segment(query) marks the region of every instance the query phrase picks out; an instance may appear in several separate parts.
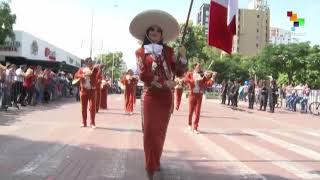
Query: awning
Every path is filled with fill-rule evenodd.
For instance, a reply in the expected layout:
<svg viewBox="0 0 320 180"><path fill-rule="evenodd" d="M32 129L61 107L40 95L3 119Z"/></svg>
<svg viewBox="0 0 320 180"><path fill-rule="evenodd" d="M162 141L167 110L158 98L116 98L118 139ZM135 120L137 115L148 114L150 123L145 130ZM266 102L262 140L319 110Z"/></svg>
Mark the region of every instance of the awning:
<svg viewBox="0 0 320 180"><path fill-rule="evenodd" d="M6 56L5 59L6 62L9 62L13 64L20 65L24 65L35 66L39 65L44 68L48 68L55 72L58 72L59 70L64 71L68 73L75 73L78 69L79 68L68 64L67 64L64 62L51 61L26 59L27 58L21 57L12 57Z"/></svg>

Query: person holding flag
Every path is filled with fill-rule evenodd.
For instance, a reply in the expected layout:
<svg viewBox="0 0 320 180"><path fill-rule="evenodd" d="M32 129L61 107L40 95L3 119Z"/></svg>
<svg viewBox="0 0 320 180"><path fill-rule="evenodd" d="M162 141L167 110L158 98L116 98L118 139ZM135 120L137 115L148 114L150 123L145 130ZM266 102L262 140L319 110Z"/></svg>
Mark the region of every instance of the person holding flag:
<svg viewBox="0 0 320 180"><path fill-rule="evenodd" d="M132 21L130 25L130 33L139 40L143 41L142 47L136 50L137 64L140 80L144 82L144 87L141 104L142 108L143 132L143 136L145 159L145 167L147 174L147 180L153 180L154 172L160 169L160 160L165 140L168 125L171 114L173 91L171 90L175 87L174 76L175 74L179 77L183 76L186 63L186 49L182 46L179 50L179 58L175 58L173 49L164 43L174 40L179 36L179 25L176 19L171 15L166 12L159 10L147 10L137 15Z"/></svg>

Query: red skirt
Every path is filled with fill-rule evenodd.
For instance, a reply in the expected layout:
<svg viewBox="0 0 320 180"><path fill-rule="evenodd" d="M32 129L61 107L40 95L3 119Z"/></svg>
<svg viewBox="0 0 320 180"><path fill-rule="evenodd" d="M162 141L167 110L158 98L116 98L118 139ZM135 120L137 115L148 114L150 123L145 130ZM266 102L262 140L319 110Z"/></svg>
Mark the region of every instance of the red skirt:
<svg viewBox="0 0 320 180"><path fill-rule="evenodd" d="M150 89L145 89L142 98L142 107L143 129L144 135L143 137L144 141L145 163L145 169L149 172L153 172L160 167L160 160L163 149L168 125L171 114L172 98L172 90L167 89L148 88Z"/></svg>

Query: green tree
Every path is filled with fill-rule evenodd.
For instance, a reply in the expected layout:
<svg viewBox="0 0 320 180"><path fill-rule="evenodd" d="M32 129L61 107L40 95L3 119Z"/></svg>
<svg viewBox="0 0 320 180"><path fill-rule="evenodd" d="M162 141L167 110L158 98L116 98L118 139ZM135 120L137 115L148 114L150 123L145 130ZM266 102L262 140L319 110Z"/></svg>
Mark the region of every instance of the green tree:
<svg viewBox="0 0 320 180"><path fill-rule="evenodd" d="M10 6L8 2L0 2L0 44L3 44L6 38L9 37L14 40L13 24L15 24L16 20L16 15L11 13L11 11Z"/></svg>
<svg viewBox="0 0 320 180"><path fill-rule="evenodd" d="M186 56L188 60L189 65L189 69L194 62L199 62L202 64L206 64L208 63L208 59L206 55L203 51L203 49L206 45L206 38L201 25L194 25L192 21L190 21L188 26L187 28L187 32L185 38L184 44L187 50L187 52ZM169 45L175 49L177 51L179 46L181 45L182 36L185 24L180 24L180 29L181 31L179 36L176 41L170 43Z"/></svg>
<svg viewBox="0 0 320 180"><path fill-rule="evenodd" d="M104 64L105 64L104 73L108 75L111 79L112 75L112 67L114 67L113 71L114 79L118 79L123 71L127 70L123 68L122 65L126 63L124 62L123 57L123 53L121 52L110 52L112 53L102 54L98 55L96 58L99 63L99 61Z"/></svg>

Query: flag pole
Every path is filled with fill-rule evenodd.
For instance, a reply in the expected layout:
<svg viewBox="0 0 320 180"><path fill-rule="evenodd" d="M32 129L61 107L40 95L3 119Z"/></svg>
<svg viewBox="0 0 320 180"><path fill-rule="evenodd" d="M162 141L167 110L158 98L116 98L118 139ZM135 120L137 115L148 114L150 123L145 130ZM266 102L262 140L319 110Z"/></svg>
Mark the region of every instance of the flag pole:
<svg viewBox="0 0 320 180"><path fill-rule="evenodd" d="M193 4L193 1L195 0L191 0L191 2L189 8L188 14L184 29L182 39L181 44L184 44L185 37L187 30L188 25L191 12Z"/></svg>
<svg viewBox="0 0 320 180"><path fill-rule="evenodd" d="M187 34L187 29L188 25L191 12L193 4L193 1L195 0L191 0L189 8L187 17L183 32L182 36L181 45L183 45L185 40L186 32ZM178 61L180 58L180 54L178 54L177 59ZM173 77L173 81L175 78L175 74Z"/></svg>

